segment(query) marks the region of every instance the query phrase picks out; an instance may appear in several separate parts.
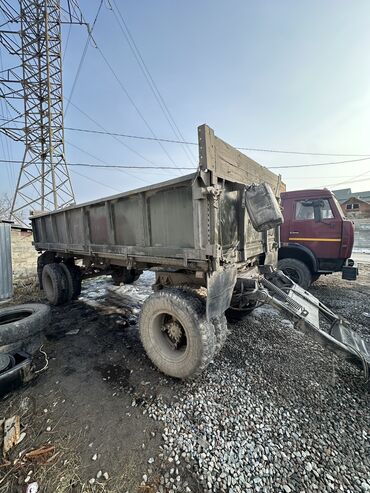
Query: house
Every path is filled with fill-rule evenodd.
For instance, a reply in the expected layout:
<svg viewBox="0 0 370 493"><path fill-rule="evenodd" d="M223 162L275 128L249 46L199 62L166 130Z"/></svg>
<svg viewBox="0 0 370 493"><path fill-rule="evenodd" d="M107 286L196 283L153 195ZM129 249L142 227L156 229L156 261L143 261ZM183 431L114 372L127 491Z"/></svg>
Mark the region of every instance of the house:
<svg viewBox="0 0 370 493"><path fill-rule="evenodd" d="M341 204L342 209L345 215L350 218L370 218L370 203L353 196Z"/></svg>
<svg viewBox="0 0 370 493"><path fill-rule="evenodd" d="M370 218L370 191L358 192L352 192L350 188L332 191L339 202L345 215L350 218L354 219L357 218L359 219Z"/></svg>

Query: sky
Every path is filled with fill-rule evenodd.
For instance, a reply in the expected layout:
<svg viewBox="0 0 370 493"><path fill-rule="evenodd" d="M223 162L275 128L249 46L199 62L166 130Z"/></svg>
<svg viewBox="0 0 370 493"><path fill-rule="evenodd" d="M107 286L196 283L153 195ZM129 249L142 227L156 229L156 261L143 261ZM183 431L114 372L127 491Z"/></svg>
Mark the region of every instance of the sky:
<svg viewBox="0 0 370 493"><path fill-rule="evenodd" d="M99 50L90 42L77 79L76 74L87 38L85 27L63 25L63 66L64 94L73 104L65 100L65 127L99 130L97 122L108 131L136 135L175 138L117 22L117 6L121 12L148 69L185 140L196 143L198 125L206 123L215 130L216 135L234 146L308 152L370 155L370 67L369 60L370 32L368 25L370 2L366 0L351 2L340 0L263 1L237 0L171 0L111 1L113 12L105 0L93 32ZM191 161L181 145L167 144L162 147L156 142L123 138L119 141L107 135L88 134L65 129L66 157L69 163L100 163L138 165L156 165L190 167L197 163L197 146L188 146L193 156ZM77 202L86 201L186 174L188 170L125 170L99 169L71 166L70 171ZM333 189L351 187L354 192L370 189L370 157L369 160L313 167L273 170L281 174L288 190L326 187ZM355 157L315 156L243 151L264 166L289 166L359 159ZM0 163L0 192L12 195L19 166ZM4 158L21 159L23 144L4 140L2 135L0 151ZM81 10L90 23L95 16L101 0L80 0ZM102 57L102 52L120 80L115 79ZM1 49L3 67L11 63L7 54Z"/></svg>

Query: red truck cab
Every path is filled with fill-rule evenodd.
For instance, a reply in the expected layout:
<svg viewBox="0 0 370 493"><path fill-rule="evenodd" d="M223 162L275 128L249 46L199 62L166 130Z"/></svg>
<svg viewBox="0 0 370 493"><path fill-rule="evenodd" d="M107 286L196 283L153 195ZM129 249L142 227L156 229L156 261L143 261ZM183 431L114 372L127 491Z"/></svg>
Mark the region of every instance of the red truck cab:
<svg viewBox="0 0 370 493"><path fill-rule="evenodd" d="M353 223L345 217L335 196L327 189L319 190L306 190L283 192L281 196L283 211L284 223L281 227L281 246L279 250L279 268L293 280L306 289L322 274L326 275L333 272L342 271L342 278L352 280L357 278L357 268L351 258L354 236L354 230Z"/></svg>

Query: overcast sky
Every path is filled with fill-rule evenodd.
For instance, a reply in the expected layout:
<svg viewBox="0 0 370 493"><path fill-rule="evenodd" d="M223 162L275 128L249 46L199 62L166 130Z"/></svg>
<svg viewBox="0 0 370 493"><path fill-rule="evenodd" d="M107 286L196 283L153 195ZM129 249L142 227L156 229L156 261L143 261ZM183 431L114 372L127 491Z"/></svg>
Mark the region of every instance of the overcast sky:
<svg viewBox="0 0 370 493"><path fill-rule="evenodd" d="M369 59L370 37L370 2L366 0L351 2L341 0L321 1L175 0L156 0L126 1L116 0L145 62L185 140L196 141L198 124L208 123L219 137L236 146L329 153L370 154L370 68ZM121 133L150 136L150 132L117 81L107 67L97 49L90 44L71 101L108 130ZM94 31L97 43L156 136L174 139L173 133L136 62L112 12L105 1ZM183 147L175 144L165 144L165 151L156 143L127 139L121 140L137 152L139 156L111 137L80 133L66 129L66 155L69 162L98 163L148 165L148 161L161 165L172 165L169 156L179 166L191 166ZM98 170L89 168L71 167L71 174L78 202L88 200L178 176L180 172ZM280 169L289 190L327 186L332 189L350 187L355 191L370 189L370 160L308 168ZM86 39L86 29L73 25L66 47L69 28L63 25L64 61L64 95L69 97ZM244 151L264 166L291 165L350 160L350 157L292 155ZM70 104L65 117L65 126L99 130L98 126ZM0 192L10 191L15 180L6 165L0 164ZM83 13L91 23L101 0L84 0L80 2ZM19 159L22 153L22 145L10 143L12 158ZM192 145L192 151L197 158L197 148ZM4 66L9 60L3 52Z"/></svg>

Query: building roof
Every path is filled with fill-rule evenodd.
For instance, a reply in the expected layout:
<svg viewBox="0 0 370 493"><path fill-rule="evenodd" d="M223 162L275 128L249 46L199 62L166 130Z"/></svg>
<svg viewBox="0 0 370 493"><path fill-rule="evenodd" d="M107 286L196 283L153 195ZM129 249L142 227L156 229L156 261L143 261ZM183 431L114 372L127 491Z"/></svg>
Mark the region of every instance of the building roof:
<svg viewBox="0 0 370 493"><path fill-rule="evenodd" d="M11 229L16 229L24 231L28 231L32 232L32 228L24 225L19 224L15 224L14 221L8 220L3 220L0 220L0 222L10 224Z"/></svg>
<svg viewBox="0 0 370 493"><path fill-rule="evenodd" d="M340 203L344 203L346 201L350 198L354 197L362 200L366 202L370 202L370 191L356 192L352 192L350 187L346 189L334 190L333 189L333 193Z"/></svg>
<svg viewBox="0 0 370 493"><path fill-rule="evenodd" d="M340 203L345 201L353 195L351 191L351 188L347 188L345 189L333 190L332 192Z"/></svg>
<svg viewBox="0 0 370 493"><path fill-rule="evenodd" d="M361 199L357 196L354 195L345 201L340 204L343 205L344 205L351 201L354 201L359 202L364 204L368 204L370 203L366 201L362 199Z"/></svg>

